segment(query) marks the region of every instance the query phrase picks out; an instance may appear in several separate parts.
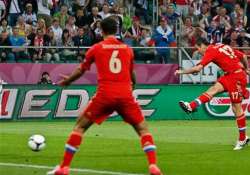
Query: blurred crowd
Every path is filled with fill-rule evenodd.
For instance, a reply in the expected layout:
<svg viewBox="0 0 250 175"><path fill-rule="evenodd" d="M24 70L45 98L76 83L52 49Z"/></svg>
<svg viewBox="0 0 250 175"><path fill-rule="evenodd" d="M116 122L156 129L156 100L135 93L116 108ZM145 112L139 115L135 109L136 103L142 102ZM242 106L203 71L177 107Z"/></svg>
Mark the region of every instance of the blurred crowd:
<svg viewBox="0 0 250 175"><path fill-rule="evenodd" d="M157 21L153 19L154 15L153 10L155 7L152 0L0 0L0 46L17 46L14 48L0 48L0 62L68 62L81 61L86 51L76 47L88 47L102 40L102 34L100 28L100 20L112 16L117 22L118 29L116 35L117 38L134 47L142 47L135 50L136 59L146 62L161 63L169 63L172 50L164 48L148 49L148 47L170 47L174 46L189 47L193 47L197 38L202 37L206 38L212 43L226 43L234 47L249 47L250 41L250 0L159 0L158 3ZM52 49L44 48L32 48L26 49L18 46L56 46ZM250 50L243 50L250 56Z"/></svg>

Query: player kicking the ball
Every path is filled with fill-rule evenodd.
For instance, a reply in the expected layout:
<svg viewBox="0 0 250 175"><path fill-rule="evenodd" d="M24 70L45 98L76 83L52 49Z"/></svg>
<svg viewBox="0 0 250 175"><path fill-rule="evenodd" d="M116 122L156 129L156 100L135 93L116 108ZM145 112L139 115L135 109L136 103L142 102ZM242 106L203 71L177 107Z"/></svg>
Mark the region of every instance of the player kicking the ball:
<svg viewBox="0 0 250 175"><path fill-rule="evenodd" d="M128 123L133 126L140 138L142 149L146 154L149 166L149 173L152 175L163 175L156 164L157 163L156 154L156 147L154 143L153 138L148 129L147 124L143 116L140 108L134 97L132 95L132 80L134 83L133 72L133 61L134 57L132 49L115 38L115 34L117 30L117 22L111 17L105 19L101 22L101 26L104 40L92 46L86 53L84 61L80 65L70 76L65 76L60 85L65 86L69 85L83 75L85 71L90 69L91 64L95 62L97 68L98 78L98 84L97 91L83 112L79 116L75 126L67 141L65 148L64 156L61 164L47 174L60 175L69 175L69 168L75 152L77 151L84 137L83 137L88 128L94 123L101 124L111 114L115 111Z"/></svg>
<svg viewBox="0 0 250 175"><path fill-rule="evenodd" d="M194 112L199 105L209 102L216 94L226 91L228 92L231 100L232 106L233 111L235 115L239 131L239 138L233 150L239 150L248 144L249 138L246 134L246 117L242 108L242 99L249 99L249 93L246 88L247 84L247 74L250 75L250 71L247 60L247 56L241 52L235 49L232 49L230 46L222 44L211 45L204 39L199 39L196 43L196 47L203 56L199 64L189 69L185 70L176 70L175 74L190 74L194 73L199 72L208 64L212 62L219 66L224 72L224 75L218 79L218 81L204 93L196 99L190 103L182 101L179 102L180 106L185 112L190 113Z"/></svg>

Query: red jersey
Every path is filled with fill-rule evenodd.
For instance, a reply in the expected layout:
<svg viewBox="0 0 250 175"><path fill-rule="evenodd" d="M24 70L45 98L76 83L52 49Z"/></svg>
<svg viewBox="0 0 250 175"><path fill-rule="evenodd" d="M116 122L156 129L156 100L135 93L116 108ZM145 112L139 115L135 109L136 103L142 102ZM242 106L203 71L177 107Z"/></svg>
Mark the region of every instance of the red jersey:
<svg viewBox="0 0 250 175"><path fill-rule="evenodd" d="M97 68L98 80L98 92L112 93L112 95L126 95L132 93L132 85L131 76L133 69L133 61L134 57L133 50L127 45L118 40L114 37L109 37L104 40L92 46L86 53L84 61L81 64L81 68L84 70L89 70L92 63L95 62Z"/></svg>
<svg viewBox="0 0 250 175"><path fill-rule="evenodd" d="M243 68L241 63L240 61L243 57L244 54L241 52L235 49L232 49L230 46L222 44L218 44L214 45L209 45L200 63L198 63L204 66L205 66L211 62L215 63L217 65L226 73L231 73L235 72L235 71Z"/></svg>

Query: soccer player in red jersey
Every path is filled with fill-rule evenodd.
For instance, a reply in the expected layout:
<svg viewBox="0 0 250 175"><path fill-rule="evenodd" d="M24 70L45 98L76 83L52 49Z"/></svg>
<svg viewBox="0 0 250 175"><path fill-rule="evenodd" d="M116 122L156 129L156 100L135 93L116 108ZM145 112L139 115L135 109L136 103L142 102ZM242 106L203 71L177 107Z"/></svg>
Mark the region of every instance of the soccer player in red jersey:
<svg viewBox="0 0 250 175"><path fill-rule="evenodd" d="M83 75L85 71L90 69L91 64L95 62L97 68L98 78L98 85L96 94L92 98L83 112L79 116L75 126L67 141L65 148L64 156L61 164L47 174L60 175L69 175L69 168L75 152L77 151L84 137L83 137L88 128L94 123L101 124L111 114L115 111L128 123L133 126L140 138L141 146L147 157L149 168L149 173L152 175L163 175L157 165L156 151L156 147L140 108L134 97L132 96L133 66L133 50L123 43L115 38L115 34L117 29L117 22L111 17L109 17L104 19L101 23L102 32L104 37L104 40L92 46L86 53L84 61L80 65L70 76L65 76L60 85L65 86L69 85L74 81Z"/></svg>
<svg viewBox="0 0 250 175"><path fill-rule="evenodd" d="M183 70L176 70L175 74L190 74L194 73L199 72L208 64L212 62L219 66L224 72L224 75L219 78L217 82L204 93L196 99L190 103L182 101L179 102L180 106L185 112L190 113L195 111L197 107L201 105L210 101L212 97L219 93L226 91L228 92L231 100L232 106L233 111L236 117L237 124L239 131L239 138L233 150L239 150L249 143L249 138L246 134L246 117L242 108L242 99L249 99L249 93L246 88L247 84L247 74L250 75L250 71L247 60L247 56L241 52L235 49L232 49L230 46L222 44L211 45L204 39L199 39L196 43L196 47L203 56L199 64L189 69Z"/></svg>

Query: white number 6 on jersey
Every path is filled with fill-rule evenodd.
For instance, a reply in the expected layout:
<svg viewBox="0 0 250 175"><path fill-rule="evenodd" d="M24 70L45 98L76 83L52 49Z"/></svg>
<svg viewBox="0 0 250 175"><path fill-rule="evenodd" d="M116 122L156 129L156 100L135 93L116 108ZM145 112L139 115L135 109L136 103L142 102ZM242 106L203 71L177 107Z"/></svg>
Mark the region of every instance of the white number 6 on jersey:
<svg viewBox="0 0 250 175"><path fill-rule="evenodd" d="M111 72L116 74L121 72L121 66L122 68L121 61L118 57L117 58L119 52L118 50L114 50L112 53L109 63L109 68Z"/></svg>

